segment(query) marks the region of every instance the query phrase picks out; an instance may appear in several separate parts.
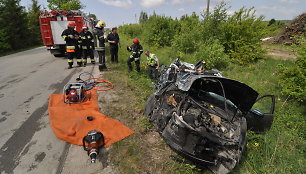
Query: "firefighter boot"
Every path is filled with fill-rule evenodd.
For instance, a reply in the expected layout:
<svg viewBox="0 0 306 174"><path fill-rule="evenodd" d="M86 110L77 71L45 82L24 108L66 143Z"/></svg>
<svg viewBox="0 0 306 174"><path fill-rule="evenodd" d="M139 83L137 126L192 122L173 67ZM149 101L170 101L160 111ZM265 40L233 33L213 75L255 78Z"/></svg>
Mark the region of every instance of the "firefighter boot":
<svg viewBox="0 0 306 174"><path fill-rule="evenodd" d="M71 69L73 64L73 62L68 62L68 69Z"/></svg>
<svg viewBox="0 0 306 174"><path fill-rule="evenodd" d="M133 69L132 64L131 65L132 59L130 58L129 57L127 63L129 70L130 71L134 70Z"/></svg>
<svg viewBox="0 0 306 174"><path fill-rule="evenodd" d="M140 60L139 59L135 61L136 67L137 72L140 72Z"/></svg>
<svg viewBox="0 0 306 174"><path fill-rule="evenodd" d="M102 64L99 64L99 70L102 71L104 70L102 69L104 69Z"/></svg>
<svg viewBox="0 0 306 174"><path fill-rule="evenodd" d="M104 64L99 64L99 70L102 71L107 69L106 65Z"/></svg>
<svg viewBox="0 0 306 174"><path fill-rule="evenodd" d="M83 62L83 66L86 67L87 63L87 59L83 59L82 62Z"/></svg>

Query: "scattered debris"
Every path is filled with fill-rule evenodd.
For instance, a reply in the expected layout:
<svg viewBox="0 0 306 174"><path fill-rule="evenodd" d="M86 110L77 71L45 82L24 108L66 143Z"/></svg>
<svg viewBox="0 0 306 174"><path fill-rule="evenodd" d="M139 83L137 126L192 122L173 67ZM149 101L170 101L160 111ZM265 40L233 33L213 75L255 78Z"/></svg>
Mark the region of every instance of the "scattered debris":
<svg viewBox="0 0 306 174"><path fill-rule="evenodd" d="M303 13L297 17L289 24L285 25L284 31L278 36L274 38L274 43L289 45L297 43L295 42L294 36L298 35L306 37L306 32L305 28L306 22L306 13Z"/></svg>
<svg viewBox="0 0 306 174"><path fill-rule="evenodd" d="M156 86L158 91L150 96L145 109L145 113L156 127L161 136L170 147L180 155L193 163L200 168L208 168L214 172L219 174L230 173L239 162L245 149L246 141L246 133L248 129L254 130L256 132L263 132L270 128L273 120L274 104L274 96L263 96L271 99L271 111L267 115L257 109L251 109L255 102L257 101L258 93L248 86L240 82L222 77L222 73L217 70L200 73L197 71L199 64L194 65L182 62L178 59L168 67L162 67L162 74ZM259 127L254 127L255 123L261 124ZM262 119L267 123L262 124Z"/></svg>
<svg viewBox="0 0 306 174"><path fill-rule="evenodd" d="M263 42L268 42L274 38L272 37L267 37L260 40Z"/></svg>

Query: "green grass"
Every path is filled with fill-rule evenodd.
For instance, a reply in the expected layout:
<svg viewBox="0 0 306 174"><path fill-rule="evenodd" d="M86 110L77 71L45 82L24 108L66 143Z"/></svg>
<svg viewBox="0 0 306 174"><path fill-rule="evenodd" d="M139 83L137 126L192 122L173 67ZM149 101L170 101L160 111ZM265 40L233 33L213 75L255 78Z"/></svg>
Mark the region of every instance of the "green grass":
<svg viewBox="0 0 306 174"><path fill-rule="evenodd" d="M243 66L231 65L226 69L224 71L226 77L235 79L245 83L258 91L261 95L268 94L272 94L276 95L277 99L275 114L275 118L271 130L264 135L256 135L251 132L248 133L248 150L247 157L241 166L237 173L304 173L305 160L303 153L303 147L305 147L305 116L305 107L293 101L286 101L286 98L280 96L280 86L278 85L277 72L277 64L283 64L287 66L294 64L290 61L286 61L270 59L264 59L254 64ZM255 143L259 143L259 147L255 147Z"/></svg>
<svg viewBox="0 0 306 174"><path fill-rule="evenodd" d="M225 69L222 70L227 78L231 78L243 82L258 91L260 95L268 94L272 94L276 95L276 106L274 122L270 131L263 135L257 135L248 131L247 153L234 173L271 173L275 174L300 173L305 173L305 159L304 155L305 141L305 107L294 101L287 100L285 96L280 96L280 87L278 84L278 65L282 64L286 66L290 66L294 63L291 61L267 59L262 59L255 63L243 66L231 64ZM147 97L154 92L151 80L149 80L145 70L143 70L145 59L143 55L142 60L142 70L140 74L135 71L129 73L126 63L129 54L125 49L125 45L131 41L124 40L125 36L121 35L123 48L120 51L119 57L120 61L119 65L116 69L116 75L109 74L107 77L119 83L129 95L129 100L134 99L130 103L132 108L137 110L138 117L136 121L131 120L127 121L128 126L133 128L137 133L122 142L115 144L111 154L118 153L112 157L123 173L137 173L146 172L146 165L151 165L152 161L148 162L145 161L150 150L142 137L147 135L147 131L152 129L147 119L141 113L144 107ZM209 173L208 171L200 172L192 166L178 163L170 160L168 155L176 153L169 152L164 142L161 140L160 144L155 147L162 149L159 155L163 164L162 169L162 173ZM156 54L162 63L167 65L177 56L175 51L170 48L150 48L149 50ZM146 51L149 47L147 45L143 45ZM120 110L115 112L119 114ZM163 154L164 151L168 153Z"/></svg>

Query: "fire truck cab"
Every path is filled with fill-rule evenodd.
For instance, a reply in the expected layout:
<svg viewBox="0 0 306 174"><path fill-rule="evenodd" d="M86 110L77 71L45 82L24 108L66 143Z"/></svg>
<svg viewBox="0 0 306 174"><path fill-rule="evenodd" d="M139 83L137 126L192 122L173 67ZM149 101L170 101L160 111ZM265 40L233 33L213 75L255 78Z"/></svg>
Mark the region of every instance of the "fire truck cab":
<svg viewBox="0 0 306 174"><path fill-rule="evenodd" d="M66 49L65 42L61 36L62 32L66 29L69 22L74 21L76 24L76 31L80 33L82 29L83 24L85 24L89 26L90 30L92 30L94 26L95 21L92 19L90 19L84 14L79 11L73 11L57 10L53 10L50 12L46 11L42 11L39 18L41 32L42 38L44 44L50 52L52 54L56 57L61 57L65 55L66 51Z"/></svg>

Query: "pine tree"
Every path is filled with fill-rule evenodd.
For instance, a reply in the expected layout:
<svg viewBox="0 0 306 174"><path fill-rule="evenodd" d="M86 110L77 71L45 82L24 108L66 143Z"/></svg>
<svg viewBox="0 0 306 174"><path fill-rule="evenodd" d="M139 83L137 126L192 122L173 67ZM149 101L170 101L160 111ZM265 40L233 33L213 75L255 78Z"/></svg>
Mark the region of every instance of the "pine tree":
<svg viewBox="0 0 306 174"><path fill-rule="evenodd" d="M40 27L39 20L39 15L41 7L41 5L39 5L37 0L32 0L32 4L30 9L29 9L27 17L28 19L28 27L30 31L31 35L32 45L36 45L41 43Z"/></svg>
<svg viewBox="0 0 306 174"><path fill-rule="evenodd" d="M146 12L142 11L141 11L139 19L139 23L141 24L145 24L148 20L148 16Z"/></svg>
<svg viewBox="0 0 306 174"><path fill-rule="evenodd" d="M12 49L18 49L27 47L30 44L29 31L27 27L27 15L25 11L24 7L20 6L20 0L1 0L0 3L1 4L0 17L1 21L0 22L0 26L2 31L1 33L7 37L7 44L11 46Z"/></svg>
<svg viewBox="0 0 306 174"><path fill-rule="evenodd" d="M9 39L5 30L4 27L5 22L4 21L1 15L0 16L0 52L3 52L11 48L11 46L8 42L8 38ZM4 9L4 5L2 1L3 0L0 0L0 14L2 14Z"/></svg>

